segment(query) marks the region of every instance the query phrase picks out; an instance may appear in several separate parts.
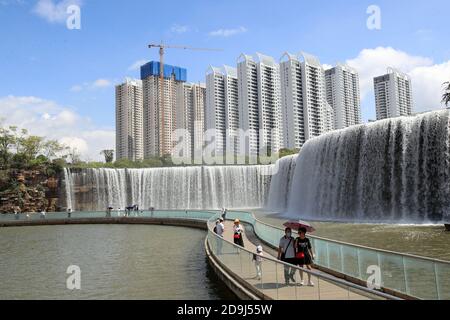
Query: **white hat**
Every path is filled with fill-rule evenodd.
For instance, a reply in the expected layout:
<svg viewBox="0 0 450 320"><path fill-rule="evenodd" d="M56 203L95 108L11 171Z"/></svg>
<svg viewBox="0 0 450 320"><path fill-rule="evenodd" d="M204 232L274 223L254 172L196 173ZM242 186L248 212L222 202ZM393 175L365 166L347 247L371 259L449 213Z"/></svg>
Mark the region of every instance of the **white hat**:
<svg viewBox="0 0 450 320"><path fill-rule="evenodd" d="M257 252L262 252L263 251L263 247L260 245L256 247Z"/></svg>

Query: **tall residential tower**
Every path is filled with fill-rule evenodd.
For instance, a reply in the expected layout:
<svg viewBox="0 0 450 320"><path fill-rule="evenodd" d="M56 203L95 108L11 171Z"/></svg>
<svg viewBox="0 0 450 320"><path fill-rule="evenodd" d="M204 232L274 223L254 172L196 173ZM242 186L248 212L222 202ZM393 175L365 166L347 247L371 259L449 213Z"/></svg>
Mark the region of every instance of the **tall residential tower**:
<svg viewBox="0 0 450 320"><path fill-rule="evenodd" d="M273 152L279 150L282 146L281 102L280 93L280 81L279 66L272 57L267 56L257 53L255 59L251 56L242 54L238 59L238 84L239 106L239 118L240 128L247 133L247 138L240 137L240 150L251 155L260 155L264 147Z"/></svg>
<svg viewBox="0 0 450 320"><path fill-rule="evenodd" d="M406 74L392 68L388 68L388 74L374 78L374 83L376 106L377 120L402 116L410 116L413 112L413 104L411 82L410 77Z"/></svg>
<svg viewBox="0 0 450 320"><path fill-rule="evenodd" d="M116 160L127 159L133 161L137 161L142 160L144 155L143 140L143 100L142 81L138 80L134 80L127 78L123 84L117 85L115 89L116 103Z"/></svg>
<svg viewBox="0 0 450 320"><path fill-rule="evenodd" d="M176 128L177 94L181 89L186 81L187 75L186 69L169 65L164 65L164 74L163 89L161 92L160 83L160 62L149 62L141 67L141 78L143 83L144 129L144 155L146 158L150 157L171 155L175 144L172 135Z"/></svg>
<svg viewBox="0 0 450 320"><path fill-rule="evenodd" d="M359 76L356 70L346 65L339 64L335 67L325 71L327 101L334 111L334 125L335 129L344 129L344 128L359 124L362 122L361 117L361 104L360 99Z"/></svg>
<svg viewBox="0 0 450 320"><path fill-rule="evenodd" d="M216 130L216 146L215 151L217 155L222 155L228 153L234 154L237 150L237 136L239 127L238 82L237 72L236 68L225 66L223 68L211 67L207 70L206 77L206 98L207 102L205 112L205 130Z"/></svg>
<svg viewBox="0 0 450 320"><path fill-rule="evenodd" d="M317 58L311 55L304 53L297 55L286 53L282 56L280 66L281 84L282 117L283 123L283 136L284 146L291 149L297 148L301 148L306 141L334 129L333 112L326 100L325 90L325 75L322 66Z"/></svg>

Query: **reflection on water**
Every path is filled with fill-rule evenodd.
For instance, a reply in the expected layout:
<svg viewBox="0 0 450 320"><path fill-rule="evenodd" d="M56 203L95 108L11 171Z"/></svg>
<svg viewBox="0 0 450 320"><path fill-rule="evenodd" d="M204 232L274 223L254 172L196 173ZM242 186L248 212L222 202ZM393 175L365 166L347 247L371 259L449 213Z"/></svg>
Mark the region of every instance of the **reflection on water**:
<svg viewBox="0 0 450 320"><path fill-rule="evenodd" d="M161 226L128 226L124 225L102 226L84 226L52 226L0 229L0 299L190 299L202 300L211 299L234 299L233 295L216 279L207 263L204 252L204 242L205 234L202 230ZM72 265L81 267L81 291L71 291L66 288L67 268Z"/></svg>
<svg viewBox="0 0 450 320"><path fill-rule="evenodd" d="M450 261L450 232L446 232L443 225L399 225L377 224L357 224L330 222L314 222L313 225L317 230L314 235L322 237L375 248L400 252ZM257 217L262 221L280 227L289 219L279 217L275 215L267 215L260 213L256 213Z"/></svg>

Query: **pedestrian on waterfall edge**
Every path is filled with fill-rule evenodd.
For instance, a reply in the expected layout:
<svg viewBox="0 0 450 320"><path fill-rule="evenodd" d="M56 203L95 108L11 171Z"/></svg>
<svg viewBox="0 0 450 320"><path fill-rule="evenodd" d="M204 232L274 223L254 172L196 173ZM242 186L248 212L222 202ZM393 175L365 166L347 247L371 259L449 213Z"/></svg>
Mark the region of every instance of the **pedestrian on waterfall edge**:
<svg viewBox="0 0 450 320"><path fill-rule="evenodd" d="M302 268L307 268L308 270L312 270L311 266L315 257L311 242L306 236L307 232L307 228L299 228L299 235L295 241L296 259L296 264ZM308 273L308 286L314 287L314 284L311 279L311 275L312 274ZM303 272L304 271L300 270L301 283L299 284L304 285L303 276Z"/></svg>
<svg viewBox="0 0 450 320"><path fill-rule="evenodd" d="M288 285L290 281L295 282L294 276L296 271L295 265L297 265L296 255L295 250L295 240L292 236L292 228L285 228L285 234L280 240L278 251L278 259L286 263L284 266L284 274L285 284Z"/></svg>
<svg viewBox="0 0 450 320"><path fill-rule="evenodd" d="M241 226L240 221L241 220L237 219L234 221L233 232L234 243L239 246L244 247L243 237L244 229L242 225Z"/></svg>

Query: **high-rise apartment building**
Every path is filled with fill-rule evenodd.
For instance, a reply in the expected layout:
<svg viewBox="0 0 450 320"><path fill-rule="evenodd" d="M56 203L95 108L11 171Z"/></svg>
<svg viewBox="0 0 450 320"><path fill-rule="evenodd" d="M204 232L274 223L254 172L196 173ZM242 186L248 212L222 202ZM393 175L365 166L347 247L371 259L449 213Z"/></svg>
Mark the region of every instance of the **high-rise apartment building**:
<svg viewBox="0 0 450 320"><path fill-rule="evenodd" d="M204 146L204 127L205 119L204 114L206 102L206 88L205 84L197 84L185 83L178 88L176 122L176 129L184 129L185 133L184 137L186 153L183 155L186 157L192 159L196 151L201 152Z"/></svg>
<svg viewBox="0 0 450 320"><path fill-rule="evenodd" d="M205 130L215 130L216 134L215 149L216 155L222 155L226 153L234 154L237 150L237 136L239 127L238 82L237 72L236 68L225 66L222 68L210 67L206 74L206 93Z"/></svg>
<svg viewBox="0 0 450 320"><path fill-rule="evenodd" d="M280 67L282 112L283 128L283 139L285 147L292 149L295 148L301 148L306 141L329 131L333 130L334 126L329 106L326 101L325 74L322 66L317 58L307 53L302 53L298 56L293 54L285 53L281 59Z"/></svg>
<svg viewBox="0 0 450 320"><path fill-rule="evenodd" d="M334 114L334 125L335 129L342 129L362 123L361 116L360 87L359 86L359 76L356 70L346 65L339 64L335 67L325 71L326 87L326 95L328 104L333 108Z"/></svg>
<svg viewBox="0 0 450 320"><path fill-rule="evenodd" d="M127 78L123 84L117 85L115 89L116 103L116 160L126 159L134 161L142 160L144 155L143 140L143 96L142 81Z"/></svg>
<svg viewBox="0 0 450 320"><path fill-rule="evenodd" d="M164 73L163 90L161 90L160 71L160 62L150 62L141 67L141 77L143 84L144 128L144 157L149 157L171 155L176 142L174 141L172 136L176 128L177 94L186 81L187 75L186 69L169 65L164 65Z"/></svg>
<svg viewBox="0 0 450 320"><path fill-rule="evenodd" d="M276 152L282 147L281 138L282 131L281 120L280 81L279 66L272 57L257 53L255 59L251 56L243 54L238 58L238 85L239 107L239 118L240 128L248 134L246 138L241 137L239 142L241 150L250 155L260 155L264 148Z"/></svg>
<svg viewBox="0 0 450 320"><path fill-rule="evenodd" d="M377 120L402 116L410 116L413 112L413 105L411 81L410 77L406 74L392 68L388 68L388 73L382 76L376 77L374 79L375 96Z"/></svg>

